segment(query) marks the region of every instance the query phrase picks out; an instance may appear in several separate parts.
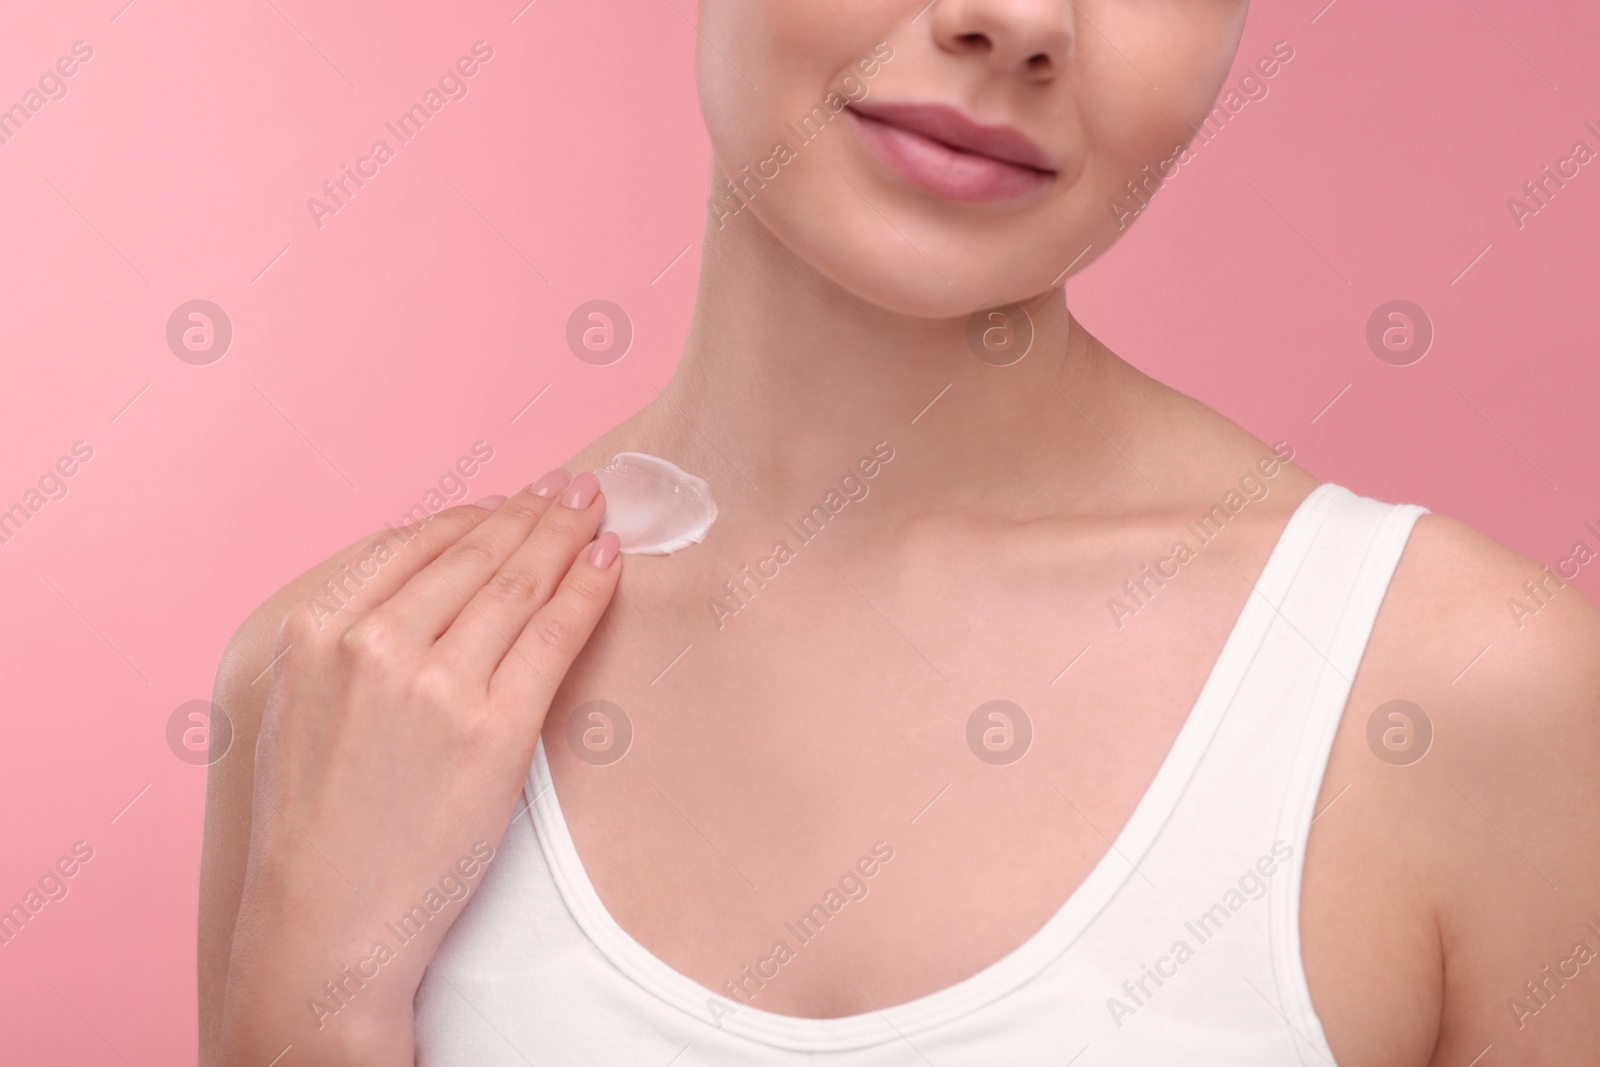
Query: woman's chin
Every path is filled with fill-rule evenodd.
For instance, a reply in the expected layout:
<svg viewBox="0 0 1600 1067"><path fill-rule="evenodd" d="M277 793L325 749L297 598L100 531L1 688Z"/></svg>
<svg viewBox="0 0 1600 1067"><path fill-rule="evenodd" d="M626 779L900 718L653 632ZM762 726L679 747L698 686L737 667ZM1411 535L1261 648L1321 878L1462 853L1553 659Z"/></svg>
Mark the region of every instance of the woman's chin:
<svg viewBox="0 0 1600 1067"><path fill-rule="evenodd" d="M877 272L858 261L839 265L842 275L833 277L835 281L858 298L898 314L919 318L940 320L965 319L981 308L999 303L1022 303L1049 289L1048 284L1029 285L1022 281L1001 276L1002 272L970 267L960 271L947 271L948 281L937 278L930 282L898 263Z"/></svg>
<svg viewBox="0 0 1600 1067"><path fill-rule="evenodd" d="M974 243L962 247L959 242L946 242L941 249L930 244L927 254L900 239L880 241L863 240L859 231L848 225L826 228L786 226L782 217L762 221L788 251L852 297L899 315L928 319L965 318L980 307L998 302L1022 302L1052 287L1045 266L1031 271L1014 256L992 253Z"/></svg>

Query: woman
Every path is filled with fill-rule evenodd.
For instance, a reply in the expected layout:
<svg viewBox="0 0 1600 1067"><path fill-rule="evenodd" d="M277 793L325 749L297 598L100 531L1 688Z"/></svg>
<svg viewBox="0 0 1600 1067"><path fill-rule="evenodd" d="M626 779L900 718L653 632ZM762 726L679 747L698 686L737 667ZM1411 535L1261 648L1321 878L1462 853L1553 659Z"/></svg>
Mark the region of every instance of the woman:
<svg viewBox="0 0 1600 1067"><path fill-rule="evenodd" d="M1600 620L1533 563L1449 520L1316 482L1290 456L1129 367L1070 320L1060 287L1116 240L1131 212L1106 209L1184 145L1229 71L1247 4L1045 0L749 4L704 0L699 88L716 160L696 312L676 377L646 409L525 490L362 541L288 585L246 620L224 656L216 695L255 760L217 763L209 789L200 950L203 1043L207 1062L404 1064L1438 1064L1591 1062L1599 1037L1600 789L1589 769L1600 745ZM688 517L682 551L621 559L595 474L621 452L658 457L710 482L718 513L706 531ZM1511 630L1503 604L1532 580L1543 592L1538 618Z"/></svg>

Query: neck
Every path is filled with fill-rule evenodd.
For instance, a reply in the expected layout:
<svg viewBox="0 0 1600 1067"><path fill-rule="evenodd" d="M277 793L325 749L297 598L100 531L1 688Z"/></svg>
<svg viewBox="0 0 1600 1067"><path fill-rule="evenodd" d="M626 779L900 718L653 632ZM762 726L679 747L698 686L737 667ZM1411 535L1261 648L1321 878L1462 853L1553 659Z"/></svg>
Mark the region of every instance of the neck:
<svg viewBox="0 0 1600 1067"><path fill-rule="evenodd" d="M987 505L1034 471L1065 487L1090 483L1121 460L1088 418L1102 408L1120 362L1071 320L1059 287L1022 302L1034 332L1028 354L1014 365L996 366L980 359L968 342L969 318L933 319L901 315L860 299L808 266L746 212L726 228L707 227L694 317L677 372L650 408L651 437L666 454L703 459L712 484L777 508L812 495L876 442L885 441L909 462L897 464L897 481L910 478L906 499L922 507Z"/></svg>

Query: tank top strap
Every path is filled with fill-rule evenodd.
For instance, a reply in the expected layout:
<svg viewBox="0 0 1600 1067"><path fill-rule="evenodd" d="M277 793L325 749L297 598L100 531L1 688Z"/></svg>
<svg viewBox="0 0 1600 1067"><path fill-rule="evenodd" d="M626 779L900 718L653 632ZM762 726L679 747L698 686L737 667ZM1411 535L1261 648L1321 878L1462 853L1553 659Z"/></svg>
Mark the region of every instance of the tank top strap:
<svg viewBox="0 0 1600 1067"><path fill-rule="evenodd" d="M1294 852L1283 878L1272 879L1269 915L1273 978L1282 1013L1304 1042L1297 1042L1304 1063L1331 1063L1331 1053L1312 1005L1302 965L1299 924L1305 850L1331 749L1378 614L1415 523L1428 510L1420 505L1384 503L1333 485L1330 506L1293 578L1274 608L1281 652L1299 645L1299 655L1284 654L1268 673L1290 670L1310 674L1309 698L1298 707L1275 706L1260 700L1247 705L1249 711L1259 715L1294 714L1299 718L1293 749L1280 753L1286 764L1274 838L1286 842ZM1373 708L1348 708L1348 714L1367 716Z"/></svg>

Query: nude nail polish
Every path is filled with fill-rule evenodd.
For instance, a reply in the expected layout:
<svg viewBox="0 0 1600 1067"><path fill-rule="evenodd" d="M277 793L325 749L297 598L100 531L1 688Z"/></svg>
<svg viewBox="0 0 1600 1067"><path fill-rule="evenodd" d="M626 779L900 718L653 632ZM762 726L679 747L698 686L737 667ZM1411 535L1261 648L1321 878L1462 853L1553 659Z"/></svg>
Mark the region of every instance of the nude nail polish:
<svg viewBox="0 0 1600 1067"><path fill-rule="evenodd" d="M597 538L589 555L591 564L600 569L607 569L620 551L620 540L616 534L608 531Z"/></svg>
<svg viewBox="0 0 1600 1067"><path fill-rule="evenodd" d="M504 504L507 499L505 495L498 494L485 497L475 502L474 506L486 509L492 511L496 510Z"/></svg>
<svg viewBox="0 0 1600 1067"><path fill-rule="evenodd" d="M567 486L571 479L570 475L564 468L557 468L544 475L529 486L529 491L534 495L547 499L553 499Z"/></svg>
<svg viewBox="0 0 1600 1067"><path fill-rule="evenodd" d="M585 509L592 503L600 490L599 480L592 472L584 472L575 477L567 488L560 501L563 506L580 510Z"/></svg>

